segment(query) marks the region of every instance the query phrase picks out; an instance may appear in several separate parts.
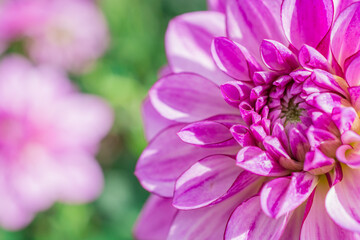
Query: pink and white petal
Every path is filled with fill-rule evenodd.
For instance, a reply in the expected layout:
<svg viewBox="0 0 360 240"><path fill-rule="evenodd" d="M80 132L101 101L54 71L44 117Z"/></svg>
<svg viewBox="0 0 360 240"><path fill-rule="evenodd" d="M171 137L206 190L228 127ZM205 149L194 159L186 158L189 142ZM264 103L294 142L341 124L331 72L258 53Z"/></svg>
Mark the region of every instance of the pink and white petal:
<svg viewBox="0 0 360 240"><path fill-rule="evenodd" d="M358 182L360 175L360 169L352 169L348 167L343 165L343 171L344 175L343 180L331 187L326 197L326 209L331 218L341 227L354 232L360 233L360 213L359 206L360 192L360 188Z"/></svg>
<svg viewBox="0 0 360 240"><path fill-rule="evenodd" d="M78 145L87 147L91 149L95 148L99 141L107 134L111 127L113 122L113 112L109 105L103 100L97 97L89 95L73 96L70 95L60 101L55 105L52 117L57 120L60 113L62 117L60 121L55 120L56 138L66 146L78 146Z"/></svg>
<svg viewBox="0 0 360 240"><path fill-rule="evenodd" d="M237 149L231 148L204 148L198 147L185 143L177 136L177 132L185 126L180 124L168 128L155 137L142 154L139 159L137 164L135 173L143 187L149 191L164 197L172 197L176 179L186 170L196 162L208 156L216 154L232 154L236 153Z"/></svg>
<svg viewBox="0 0 360 240"><path fill-rule="evenodd" d="M16 163L12 164L10 170L8 165L7 167L8 184L11 188L13 192L17 197L17 201L25 208L30 209L34 212L40 211L48 208L56 201L58 196L57 191L59 187L57 182L59 174L59 168L53 156L42 146L33 144L32 145L28 144L23 150L20 158L16 159ZM5 169L4 166L1 167Z"/></svg>
<svg viewBox="0 0 360 240"><path fill-rule="evenodd" d="M346 62L345 71L345 76L346 81L350 87L355 87L360 86L360 73L358 70L360 67L360 50L358 53L351 57L351 60L350 58L348 63L348 61Z"/></svg>
<svg viewBox="0 0 360 240"><path fill-rule="evenodd" d="M180 210L173 223L167 240L176 240L180 239L185 240L201 239L214 240L222 239L224 235L226 224L229 219L231 214L238 204L251 197L257 193L261 184L256 185L258 186L252 186L225 200L215 205L194 210L182 211Z"/></svg>
<svg viewBox="0 0 360 240"><path fill-rule="evenodd" d="M207 3L209 10L218 11L222 13L225 13L226 9L226 0L207 0Z"/></svg>
<svg viewBox="0 0 360 240"><path fill-rule="evenodd" d="M333 240L344 239L348 240L359 239L356 233L346 230L337 225L330 217L327 212L325 206L325 201L326 195L329 189L328 183L326 181L324 177L319 183L315 190L315 193L311 203L311 200L307 203L311 204L310 208L307 213L303 222L300 239L302 240L315 239L322 239Z"/></svg>
<svg viewBox="0 0 360 240"><path fill-rule="evenodd" d="M307 68L310 70L315 69L321 69L326 71L331 72L332 69L331 66L326 58L314 48L307 45L305 45L300 49L299 54L299 61L302 66L302 67Z"/></svg>
<svg viewBox="0 0 360 240"><path fill-rule="evenodd" d="M336 151L336 156L339 161L346 164L348 166L352 168L360 168L360 153L358 149L354 150L354 148L350 145L343 145L339 147L338 147Z"/></svg>
<svg viewBox="0 0 360 240"><path fill-rule="evenodd" d="M287 177L275 179L265 184L261 192L261 206L263 210L268 216L273 218L277 218L284 215L289 212L295 209L299 206L305 201L306 201L316 186L318 181L318 177L308 173L304 172L294 172L291 178Z"/></svg>
<svg viewBox="0 0 360 240"><path fill-rule="evenodd" d="M147 140L150 141L158 134L163 130L173 125L179 124L178 123L178 122L170 120L166 118L165 118L158 113L152 104L149 98L147 97L144 101L142 107L142 116L144 127L145 135Z"/></svg>
<svg viewBox="0 0 360 240"><path fill-rule="evenodd" d="M359 2L359 0L333 0L334 4L335 14L336 17L345 9L351 5L352 3Z"/></svg>
<svg viewBox="0 0 360 240"><path fill-rule="evenodd" d="M233 138L231 133L228 127L221 123L213 121L199 121L201 122L196 122L188 125L179 131L178 135L184 142L196 145L202 146L206 146L225 142Z"/></svg>
<svg viewBox="0 0 360 240"><path fill-rule="evenodd" d="M305 208L306 204L304 203L298 207L293 211L289 220L281 236L280 240L299 240L300 238L300 234L303 220L304 216Z"/></svg>
<svg viewBox="0 0 360 240"><path fill-rule="evenodd" d="M16 197L11 197L6 195L8 194L1 191L1 195L3 196L0 201L0 225L4 228L12 231L19 230L25 227L32 221L34 217L34 213L30 212L26 209L25 209L18 205L19 204L15 201Z"/></svg>
<svg viewBox="0 0 360 240"><path fill-rule="evenodd" d="M268 154L268 153L257 147L252 146L248 146L241 149L238 153L236 161L237 165L252 173L264 176L284 176L290 173L290 171L284 168Z"/></svg>
<svg viewBox="0 0 360 240"><path fill-rule="evenodd" d="M331 48L334 55L336 59L340 66L344 68L345 63L346 59L358 52L360 49L360 43L359 39L360 37L360 31L359 27L360 21L360 1L351 5L347 8L339 15L334 24L331 35Z"/></svg>
<svg viewBox="0 0 360 240"><path fill-rule="evenodd" d="M242 203L232 214L226 228L225 236L225 240L231 239L232 240L255 240L259 239L268 240L272 240L279 239L289 219L290 214L281 217L277 219L269 218L262 210L260 204L260 196L255 196Z"/></svg>
<svg viewBox="0 0 360 240"><path fill-rule="evenodd" d="M7 177L9 173L4 171L5 169L1 167L0 188L0 195L2 196L0 199L0 226L8 230L14 231L26 227L33 219L34 215L34 211L21 204L25 203L18 198L18 197L14 191L13 186L9 182Z"/></svg>
<svg viewBox="0 0 360 240"><path fill-rule="evenodd" d="M202 207L225 200L240 191L250 186L261 177L250 173L238 167L234 159L223 155L215 155L203 159L196 163L191 167L181 176L177 179L175 189L173 204L177 209L194 209Z"/></svg>
<svg viewBox="0 0 360 240"><path fill-rule="evenodd" d="M205 12L197 12L184 14L175 18L169 23L165 38L166 52L169 65L174 73L185 72L192 72L203 76L220 85L232 79L217 68L211 56L211 44L214 37L225 36L225 18L223 13L212 11L207 11Z"/></svg>
<svg viewBox="0 0 360 240"><path fill-rule="evenodd" d="M241 44L261 63L261 59L259 51L259 47L263 39L268 39L275 40L287 46L288 43L281 27L280 14L280 8L282 1L280 0L254 0L250 1L246 0L229 0L227 4L227 17L226 15L227 33L229 38Z"/></svg>
<svg viewBox="0 0 360 240"><path fill-rule="evenodd" d="M92 201L98 197L101 193L103 188L104 182L102 170L100 166L94 157L86 153L76 152L75 152L57 156L58 164L59 177L58 182L58 186L55 186L58 195L58 199L63 202L70 203L84 203Z"/></svg>
<svg viewBox="0 0 360 240"><path fill-rule="evenodd" d="M166 239L170 229L173 220L177 214L178 210L172 206L172 199L167 198L163 198L155 195L151 195L145 204L142 211L139 216L135 225L134 230L134 235L136 239L141 240L155 240Z"/></svg>
<svg viewBox="0 0 360 240"><path fill-rule="evenodd" d="M246 48L234 42L227 38L223 37L218 37L213 40L212 47L212 55L217 65L220 69L231 77L239 80L246 81L251 81L254 72L261 70L260 66L256 61L249 53Z"/></svg>
<svg viewBox="0 0 360 240"><path fill-rule="evenodd" d="M180 74L169 75L159 80L152 88L149 93L150 101L158 112L167 119L182 122L192 122L202 120L216 115L227 114L234 114L238 113L238 110L228 105L223 98L219 87L210 81L198 75L187 73L178 73Z"/></svg>
<svg viewBox="0 0 360 240"><path fill-rule="evenodd" d="M305 44L310 46L316 48L324 38L328 32L332 24L334 11L332 0L284 0L281 9L281 15L282 23L286 36L293 46L299 49Z"/></svg>

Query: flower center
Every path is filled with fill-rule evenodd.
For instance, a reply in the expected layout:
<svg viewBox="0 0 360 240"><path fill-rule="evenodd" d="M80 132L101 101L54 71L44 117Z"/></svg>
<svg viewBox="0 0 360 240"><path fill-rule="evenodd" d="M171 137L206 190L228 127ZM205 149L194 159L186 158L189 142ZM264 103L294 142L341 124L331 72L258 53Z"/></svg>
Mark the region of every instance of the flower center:
<svg viewBox="0 0 360 240"><path fill-rule="evenodd" d="M282 109L280 117L284 119L285 120L284 125L287 125L287 123L296 123L301 121L300 119L301 113L305 110L299 107L299 103L295 104L294 102L294 98L292 98L289 102L282 105Z"/></svg>

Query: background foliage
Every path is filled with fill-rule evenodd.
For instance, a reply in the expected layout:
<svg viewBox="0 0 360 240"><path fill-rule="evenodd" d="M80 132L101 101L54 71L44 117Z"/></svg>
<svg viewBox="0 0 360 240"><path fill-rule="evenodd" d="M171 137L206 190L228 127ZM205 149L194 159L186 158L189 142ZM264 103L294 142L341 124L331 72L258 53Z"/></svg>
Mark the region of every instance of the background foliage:
<svg viewBox="0 0 360 240"><path fill-rule="evenodd" d="M112 131L103 142L98 157L104 171L105 179L105 188L103 193L97 201L87 205L72 206L61 204L57 204L46 212L40 213L29 227L19 232L9 232L0 230L0 239L9 240L99 240L132 239L132 227L148 195L142 188L133 174L137 159L146 145L142 128L140 109L141 103L145 96L147 91L157 79L157 72L166 62L164 47L164 35L168 21L175 16L185 12L200 10L205 10L206 6L205 0L98 0L108 22L111 38L111 43L106 53L96 64L90 72L83 76L70 76L83 92L96 94L106 99L114 107L116 118Z"/></svg>

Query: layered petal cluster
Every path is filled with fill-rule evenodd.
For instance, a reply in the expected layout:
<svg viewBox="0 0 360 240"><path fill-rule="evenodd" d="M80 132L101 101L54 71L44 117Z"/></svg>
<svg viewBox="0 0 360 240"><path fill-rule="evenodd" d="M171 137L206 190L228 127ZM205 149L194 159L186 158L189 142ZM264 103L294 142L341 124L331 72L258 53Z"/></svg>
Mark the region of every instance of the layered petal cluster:
<svg viewBox="0 0 360 240"><path fill-rule="evenodd" d="M12 0L4 0L0 5L0 41L5 43L20 39L24 39L27 51L32 60L38 63L52 64L63 69L74 72L80 72L84 70L105 51L108 43L108 35L106 23L102 14L93 1L85 0L26 0L22 1Z"/></svg>
<svg viewBox="0 0 360 240"><path fill-rule="evenodd" d="M152 193L135 227L135 236L139 239L345 239L360 239L360 187L357 183L360 175L360 1L333 0L208 0L210 11L188 13L175 18L169 24L165 40L169 67L150 91L143 108L146 136L150 143L139 159L135 173L143 187Z"/></svg>
<svg viewBox="0 0 360 240"><path fill-rule="evenodd" d="M96 154L99 142L107 133L112 123L112 112L107 104L102 100L94 96L78 93L71 83L64 74L47 67L35 67L29 62L20 56L6 56L0 63L0 196L0 225L7 229L14 230L26 226L33 218L37 212L48 208L56 201L68 203L82 203L90 201L98 197L102 189L103 181L102 171L94 156Z"/></svg>

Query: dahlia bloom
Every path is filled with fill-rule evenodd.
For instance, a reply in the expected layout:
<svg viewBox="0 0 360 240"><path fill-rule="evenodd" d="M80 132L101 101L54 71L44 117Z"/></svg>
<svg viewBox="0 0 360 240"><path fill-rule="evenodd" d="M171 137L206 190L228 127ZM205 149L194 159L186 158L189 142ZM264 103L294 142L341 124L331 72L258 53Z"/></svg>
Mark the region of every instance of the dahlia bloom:
<svg viewBox="0 0 360 240"><path fill-rule="evenodd" d="M97 151L99 141L105 136L112 124L112 113L107 104L97 97L78 93L67 78L63 74L48 67L34 67L26 60L18 56L7 56L0 63L0 184L0 225L7 229L14 230L26 226L33 218L36 213L49 207L56 201L68 203L82 203L90 201L98 197L102 189L103 181L102 171L94 156Z"/></svg>
<svg viewBox="0 0 360 240"><path fill-rule="evenodd" d="M3 41L11 41L15 39L25 39L26 49L33 60L38 63L52 64L63 69L74 72L79 72L84 70L105 51L108 43L108 34L105 20L102 14L93 1L83 0L5 0L0 7L0 38Z"/></svg>
<svg viewBox="0 0 360 240"><path fill-rule="evenodd" d="M165 38L169 69L152 88L144 104L144 120L147 139L151 142L139 159L135 172L143 187L152 193L139 218L135 230L135 236L140 239L360 239L360 187L357 183L360 175L360 1L304 0L209 0L210 10L185 14L171 20Z"/></svg>

